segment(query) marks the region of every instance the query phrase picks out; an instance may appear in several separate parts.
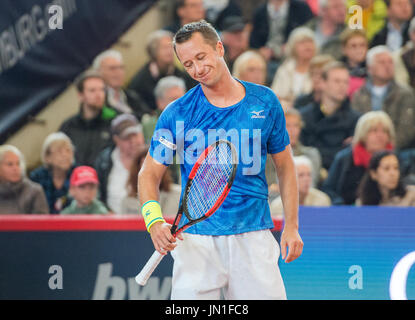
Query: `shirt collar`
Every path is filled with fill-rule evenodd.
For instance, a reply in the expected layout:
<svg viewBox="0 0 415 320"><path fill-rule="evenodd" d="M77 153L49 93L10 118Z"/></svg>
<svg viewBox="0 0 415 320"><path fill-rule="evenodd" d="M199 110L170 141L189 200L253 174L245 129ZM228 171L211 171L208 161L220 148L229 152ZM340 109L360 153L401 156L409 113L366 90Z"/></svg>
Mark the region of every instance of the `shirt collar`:
<svg viewBox="0 0 415 320"><path fill-rule="evenodd" d="M406 25L406 23L402 23L399 30L398 30L394 27L390 21L388 21L387 26L388 32L395 32L402 33Z"/></svg>
<svg viewBox="0 0 415 320"><path fill-rule="evenodd" d="M369 91L372 92L372 91L374 87L373 83L369 77L366 82L366 86ZM392 82L391 80L385 87L386 87L386 91L384 92L386 92L390 89Z"/></svg>
<svg viewBox="0 0 415 320"><path fill-rule="evenodd" d="M274 6L269 3L267 5L267 10L270 17L274 19L276 18L280 18L286 16L288 12L288 1L285 1L280 7L278 11L276 11L274 10Z"/></svg>

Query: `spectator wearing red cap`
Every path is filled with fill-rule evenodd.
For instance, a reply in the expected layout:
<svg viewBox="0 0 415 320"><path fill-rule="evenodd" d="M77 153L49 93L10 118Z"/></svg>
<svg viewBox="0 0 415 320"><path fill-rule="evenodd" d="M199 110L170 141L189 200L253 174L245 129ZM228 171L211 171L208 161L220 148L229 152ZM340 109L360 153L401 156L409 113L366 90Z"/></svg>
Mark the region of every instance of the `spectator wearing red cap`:
<svg viewBox="0 0 415 320"><path fill-rule="evenodd" d="M69 207L66 208L60 213L65 214L107 214L108 211L103 203L96 198L98 189L99 181L96 171L92 167L86 166L81 166L74 169L70 179L70 189L69 191L74 200Z"/></svg>

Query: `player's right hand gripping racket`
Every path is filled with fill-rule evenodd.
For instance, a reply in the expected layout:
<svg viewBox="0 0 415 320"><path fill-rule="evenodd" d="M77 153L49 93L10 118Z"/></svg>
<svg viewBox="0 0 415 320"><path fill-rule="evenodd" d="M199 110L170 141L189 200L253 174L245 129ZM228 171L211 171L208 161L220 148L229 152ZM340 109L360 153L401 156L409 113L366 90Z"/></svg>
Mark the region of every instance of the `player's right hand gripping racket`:
<svg viewBox="0 0 415 320"><path fill-rule="evenodd" d="M204 150L193 167L189 175L184 192L181 204L171 229L172 236L175 236L189 227L211 216L221 205L227 196L233 183L237 168L238 159L236 150L233 144L226 140L218 140ZM141 271L135 279L138 284L144 286L149 278L164 256L156 250ZM184 213L189 222L177 229L183 213Z"/></svg>

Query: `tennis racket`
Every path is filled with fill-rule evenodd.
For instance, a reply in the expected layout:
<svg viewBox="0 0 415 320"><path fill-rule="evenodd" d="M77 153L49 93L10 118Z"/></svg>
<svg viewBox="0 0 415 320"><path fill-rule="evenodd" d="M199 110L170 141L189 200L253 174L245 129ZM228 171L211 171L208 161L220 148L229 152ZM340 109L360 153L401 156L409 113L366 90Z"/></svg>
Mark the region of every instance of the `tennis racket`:
<svg viewBox="0 0 415 320"><path fill-rule="evenodd" d="M191 226L208 218L221 206L229 192L234 180L237 168L237 153L233 144L226 140L218 140L204 150L193 167L189 175L185 188L181 204L172 226L171 232L174 237ZM156 250L141 271L135 278L136 282L140 285L144 286L149 278L164 256ZM179 223L183 214L187 217L188 221L186 224L178 228Z"/></svg>

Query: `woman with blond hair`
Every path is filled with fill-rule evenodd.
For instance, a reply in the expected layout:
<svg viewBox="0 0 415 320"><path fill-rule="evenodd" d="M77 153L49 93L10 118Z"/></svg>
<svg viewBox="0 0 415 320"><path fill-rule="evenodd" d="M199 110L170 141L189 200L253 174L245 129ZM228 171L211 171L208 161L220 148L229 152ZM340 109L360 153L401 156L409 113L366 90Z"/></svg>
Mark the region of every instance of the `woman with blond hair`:
<svg viewBox="0 0 415 320"><path fill-rule="evenodd" d="M25 171L25 165L23 156L17 148L11 145L2 145L0 148L0 214L38 214L49 213L49 209L47 203L42 187L38 184L33 182L26 178Z"/></svg>
<svg viewBox="0 0 415 320"><path fill-rule="evenodd" d="M60 213L61 210L70 204L70 199L68 198L69 184L69 180L74 167L74 147L69 137L62 132L56 132L47 136L43 144L41 154L42 165L30 173L30 179L35 182L39 183L42 187L47 197L50 213L55 214Z"/></svg>
<svg viewBox="0 0 415 320"><path fill-rule="evenodd" d="M236 59L234 63L232 72L234 77L240 80L254 83L262 85L266 85L267 69L267 65L265 60L259 52L252 50L250 50L243 53Z"/></svg>
<svg viewBox="0 0 415 320"><path fill-rule="evenodd" d="M280 100L282 107L286 110L292 107L295 99L301 95L310 93L312 90L312 82L310 74L310 64L311 60L317 53L317 46L314 33L311 29L304 27L300 27L293 30L288 39L285 49L285 60L278 68L272 83L271 87Z"/></svg>
<svg viewBox="0 0 415 320"><path fill-rule="evenodd" d="M391 119L384 111L371 111L361 116L358 121L355 130L351 146L338 152L330 168L328 176L323 185L322 190L331 197L333 204L337 205L342 204L350 205L354 204L357 196L356 192L357 188L369 165L370 159L374 153L385 150L393 150L395 142L395 130Z"/></svg>

